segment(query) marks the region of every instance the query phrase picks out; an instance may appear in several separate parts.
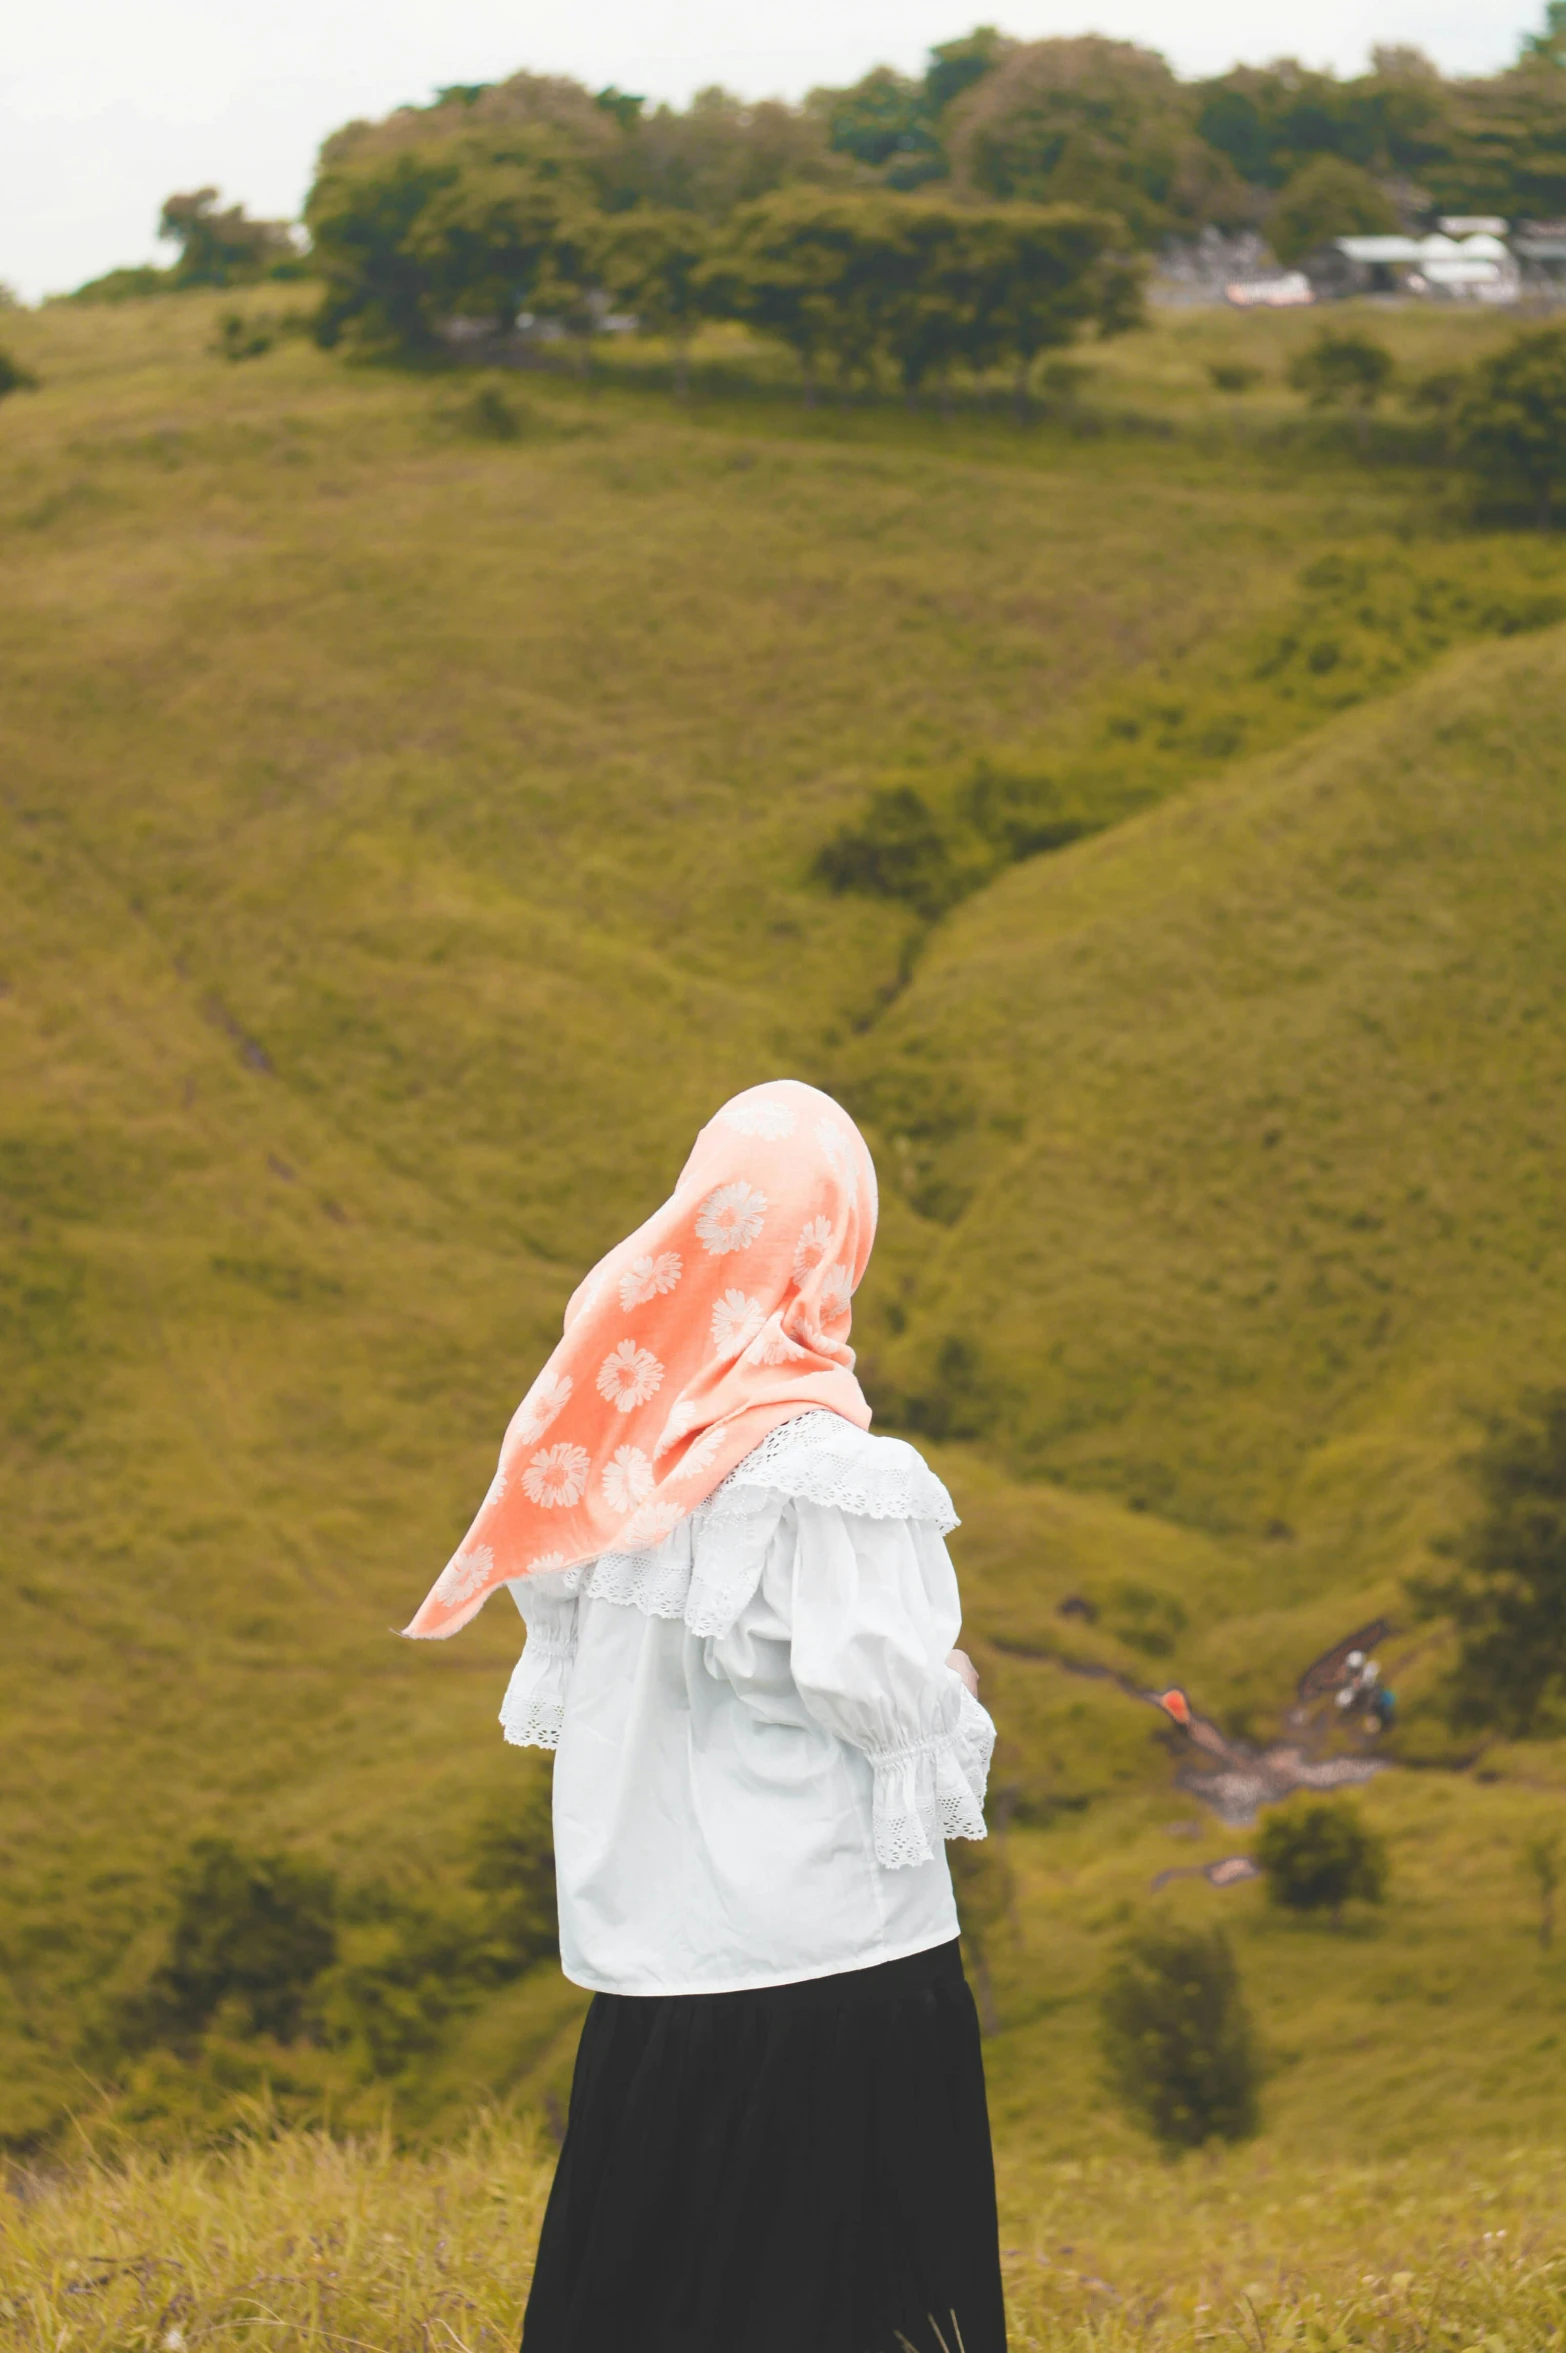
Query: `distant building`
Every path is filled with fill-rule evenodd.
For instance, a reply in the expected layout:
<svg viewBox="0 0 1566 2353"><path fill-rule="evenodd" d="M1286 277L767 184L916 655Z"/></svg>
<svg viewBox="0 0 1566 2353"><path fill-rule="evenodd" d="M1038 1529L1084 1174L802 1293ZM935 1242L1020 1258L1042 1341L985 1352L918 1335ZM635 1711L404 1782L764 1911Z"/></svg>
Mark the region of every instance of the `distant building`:
<svg viewBox="0 0 1566 2353"><path fill-rule="evenodd" d="M1421 237L1391 234L1342 236L1310 258L1309 273L1317 291L1332 298L1357 294L1400 293L1446 300L1510 303L1519 297L1522 275L1517 259L1501 234L1506 225L1485 217L1481 226L1461 218L1448 225L1466 232L1460 237L1441 229ZM1565 236L1560 247L1566 260Z"/></svg>
<svg viewBox="0 0 1566 2353"><path fill-rule="evenodd" d="M1519 223L1518 232L1511 241L1511 249L1519 263L1524 292L1534 294L1566 294L1566 221L1530 222Z"/></svg>

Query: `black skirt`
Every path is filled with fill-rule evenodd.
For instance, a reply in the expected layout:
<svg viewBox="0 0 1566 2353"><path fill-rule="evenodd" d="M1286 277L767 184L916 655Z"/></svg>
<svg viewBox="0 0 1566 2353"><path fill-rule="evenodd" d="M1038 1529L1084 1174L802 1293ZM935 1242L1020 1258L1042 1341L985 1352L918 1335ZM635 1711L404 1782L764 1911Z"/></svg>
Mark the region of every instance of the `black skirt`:
<svg viewBox="0 0 1566 2353"><path fill-rule="evenodd" d="M977 2020L955 1943L880 1966L757 1991L681 1997L594 1996L582 2033L561 2156L544 2221L522 2342L523 2353L951 2353L1004 2353L1005 2333L992 2161Z"/></svg>

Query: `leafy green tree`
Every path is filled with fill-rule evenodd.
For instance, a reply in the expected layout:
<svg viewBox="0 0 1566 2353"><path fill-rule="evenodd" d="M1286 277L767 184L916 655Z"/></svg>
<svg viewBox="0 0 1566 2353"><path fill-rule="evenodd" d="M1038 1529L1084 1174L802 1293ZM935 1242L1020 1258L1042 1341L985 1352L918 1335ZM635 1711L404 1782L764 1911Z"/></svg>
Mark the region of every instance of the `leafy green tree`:
<svg viewBox="0 0 1566 2353"><path fill-rule="evenodd" d="M1419 169L1419 178L1443 210L1550 219L1566 213L1566 73L1546 59L1534 57L1502 75L1447 86L1444 135Z"/></svg>
<svg viewBox="0 0 1566 2353"><path fill-rule="evenodd" d="M1296 263L1337 237L1389 235L1398 228L1397 207L1366 171L1336 155L1319 155L1299 169L1284 190L1267 225L1267 234L1278 260Z"/></svg>
<svg viewBox="0 0 1566 2353"><path fill-rule="evenodd" d="M1473 1461L1480 1508L1466 1529L1440 1547L1455 1564L1446 1574L1426 1574L1409 1580L1409 1594L1420 1614L1450 1616L1459 1634L1457 1659L1447 1695L1451 1718L1458 1727L1491 1728L1522 1738L1540 1730L1551 1710L1566 1700L1566 1389L1533 1396L1517 1418L1496 1420Z"/></svg>
<svg viewBox="0 0 1566 2353"><path fill-rule="evenodd" d="M1356 330L1324 328L1290 364L1287 381L1317 409L1340 410L1352 416L1361 450L1368 446L1371 413L1395 377L1395 360L1382 344Z"/></svg>
<svg viewBox="0 0 1566 2353"><path fill-rule="evenodd" d="M285 223L251 219L239 204L220 210L220 193L214 186L167 197L162 208L157 235L179 249L170 277L174 288L205 286L223 287L254 282L296 259L291 233Z"/></svg>
<svg viewBox="0 0 1566 2353"><path fill-rule="evenodd" d="M822 360L832 358L845 378L863 367L878 344L877 314L884 289L875 266L877 220L867 208L873 200L798 188L781 191L745 208L735 218L729 238L704 271L703 279L715 312L741 320L791 349L800 367L807 405L815 405Z"/></svg>
<svg viewBox="0 0 1566 2353"><path fill-rule="evenodd" d="M1385 1846L1349 1799L1293 1802L1270 1815L1256 1840L1255 1859L1264 1873L1269 1899L1278 1906L1301 1913L1326 1909L1335 1927L1340 1924L1343 1904L1356 1897L1372 1903L1382 1901L1388 1876Z"/></svg>
<svg viewBox="0 0 1566 2353"><path fill-rule="evenodd" d="M1265 67L1240 66L1191 88L1196 128L1203 142L1226 157L1251 185L1278 190L1314 160L1338 159L1367 171L1415 173L1428 162L1448 106L1437 70L1417 51L1382 49L1371 74L1345 83L1284 57Z"/></svg>
<svg viewBox="0 0 1566 2353"><path fill-rule="evenodd" d="M1531 500L1540 529L1550 527L1556 493L1566 473L1566 326L1555 324L1521 332L1500 350L1481 360L1470 372L1453 417L1453 453L1468 470L1499 491L1520 490Z"/></svg>
<svg viewBox="0 0 1566 2353"><path fill-rule="evenodd" d="M321 175L348 164L367 165L410 149L430 150L473 142L494 151L540 147L569 157L595 202L606 207L626 204L638 192L626 175L639 138L635 126L628 133L611 104L570 78L521 72L499 83L448 86L428 106L401 106L379 122L354 121L324 140L318 166Z"/></svg>
<svg viewBox="0 0 1566 2353"><path fill-rule="evenodd" d="M1189 101L1163 58L1129 43L1087 36L1018 45L953 106L941 125L956 180L977 195L1047 204L1066 202L1116 214L1140 246L1207 215L1193 214L1185 191L1220 186L1244 197L1221 158L1201 149L1191 126Z"/></svg>
<svg viewBox="0 0 1566 2353"><path fill-rule="evenodd" d="M976 368L1005 363L1012 367L1018 420L1025 416L1032 372L1041 353L1068 345L1089 325L1102 337L1126 331L1141 322L1141 269L1117 254L1122 225L1112 216L1073 205L1037 206L1018 204L974 209L966 217L960 243L973 283L972 323L965 355Z"/></svg>
<svg viewBox="0 0 1566 2353"><path fill-rule="evenodd" d="M1230 1944L1220 1928L1205 1932L1171 1924L1147 1927L1123 1943L1108 1972L1099 2001L1100 2049L1109 2088L1170 2156L1217 2138L1234 2142L1253 2136L1259 2126L1260 2065L1253 2031Z"/></svg>
<svg viewBox="0 0 1566 2353"><path fill-rule="evenodd" d="M407 251L423 268L428 303L441 314L483 317L507 328L523 308L556 313L570 308L587 277L586 244L587 186L573 155L556 137L545 132L493 140L476 137L455 149L456 171L431 193L408 230Z"/></svg>
<svg viewBox="0 0 1566 2353"><path fill-rule="evenodd" d="M233 2005L247 2031L289 2040L299 2031L311 1987L337 1956L337 1891L332 1873L282 1853L246 1853L228 1839L198 1840L174 1877L175 1911L165 1958L152 1977L143 2006L146 2026L152 2033L193 2034L205 2028L221 2005Z"/></svg>
<svg viewBox="0 0 1566 2353"><path fill-rule="evenodd" d="M1525 35L1520 46L1520 57L1525 60L1533 60L1559 69L1566 68L1566 0L1546 0L1543 29L1538 33Z"/></svg>
<svg viewBox="0 0 1566 2353"><path fill-rule="evenodd" d="M304 215L324 293L314 326L318 341L329 348L347 335L366 348L412 353L434 345L437 324L427 259L412 247L413 233L432 197L452 186L460 173L460 157L453 147L434 145L353 156L328 164L319 174L307 198Z"/></svg>
<svg viewBox="0 0 1566 2353"><path fill-rule="evenodd" d="M964 236L970 221L966 208L940 198L904 199L879 208L880 253L870 261L878 279L875 322L881 356L891 364L906 399L913 403L927 380L945 384L951 370L964 357L975 292Z"/></svg>
<svg viewBox="0 0 1566 2353"><path fill-rule="evenodd" d="M411 354L434 347L442 320L464 314L508 325L523 308L567 311L580 297L588 243L588 185L581 162L557 132L537 126L512 132L480 133L426 145L371 147L325 167L309 194L305 215L325 293L315 332L328 345L347 333L366 346Z"/></svg>
<svg viewBox="0 0 1566 2353"><path fill-rule="evenodd" d="M1016 44L992 26L978 26L970 35L931 47L924 80L927 110L932 117L938 117L955 101L1004 61Z"/></svg>
<svg viewBox="0 0 1566 2353"><path fill-rule="evenodd" d="M699 90L684 111L663 105L644 117L618 159L619 191L607 200L615 210L632 201L692 211L714 225L729 221L739 209L792 185L843 186L855 172L851 158L832 151L829 134L829 94L819 94L800 109L775 101L751 102L717 87Z"/></svg>
<svg viewBox="0 0 1566 2353"><path fill-rule="evenodd" d="M0 400L20 391L37 389L38 380L34 374L23 366L4 348L0 348Z"/></svg>
<svg viewBox="0 0 1566 2353"><path fill-rule="evenodd" d="M850 88L821 94L832 148L881 173L888 186L907 189L944 172L944 160L935 131L924 83L880 65Z"/></svg>
<svg viewBox="0 0 1566 2353"><path fill-rule="evenodd" d="M713 233L698 214L646 206L610 218L603 224L596 245L597 266L605 289L635 313L646 331L668 339L674 351L677 394L683 399L689 394L689 345L709 307L710 299L705 271L713 251Z"/></svg>

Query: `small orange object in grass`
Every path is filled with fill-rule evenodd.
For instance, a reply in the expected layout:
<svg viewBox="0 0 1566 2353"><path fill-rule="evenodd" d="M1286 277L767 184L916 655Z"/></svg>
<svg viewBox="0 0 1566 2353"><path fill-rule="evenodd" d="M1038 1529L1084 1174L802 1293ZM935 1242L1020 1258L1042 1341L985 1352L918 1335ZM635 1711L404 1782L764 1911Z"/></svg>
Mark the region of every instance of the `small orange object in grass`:
<svg viewBox="0 0 1566 2353"><path fill-rule="evenodd" d="M1158 1704L1179 1724L1188 1727L1190 1723L1190 1707L1184 1694L1179 1688L1173 1688L1159 1696Z"/></svg>

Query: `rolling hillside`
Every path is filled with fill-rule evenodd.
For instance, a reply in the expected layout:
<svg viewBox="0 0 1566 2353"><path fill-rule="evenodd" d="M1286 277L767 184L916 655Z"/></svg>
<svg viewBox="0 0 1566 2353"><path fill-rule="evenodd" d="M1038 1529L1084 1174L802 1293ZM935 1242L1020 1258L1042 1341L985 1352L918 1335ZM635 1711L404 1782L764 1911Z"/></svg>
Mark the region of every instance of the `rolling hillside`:
<svg viewBox="0 0 1566 2353"><path fill-rule="evenodd" d="M1562 630L1537 623L1566 579L1554 549L1464 536L1415 474L1235 435L1186 320L1105 362L1144 427L1082 434L711 397L683 417L655 387L508 386L517 438L486 440L463 382L350 370L295 343L245 369L210 358L211 306L196 298L7 323L45 388L0 413L0 1429L0 1568L9 1630L0 1842L0 2065L6 2137L22 2143L103 2093L102 2017L157 1955L171 1868L199 1831L290 1845L416 1891L446 1884L475 1822L528 1772L492 1729L517 1632L499 1610L434 1652L391 1640L486 1481L497 1437L582 1267L666 1187L696 1125L728 1090L783 1069L839 1090L863 1115L883 1169L887 1221L855 1326L882 1421L922 1435L958 1494L970 1622L1003 1726L1018 1896L995 1958L1000 2112L1057 2147L1107 2135L1082 2022L1102 1947L1162 1865L1236 1844L1217 1824L1176 1850L1163 1824L1192 1816L1150 1716L1057 1656L1182 1677L1229 1723L1271 1729L1306 1658L1374 1607L1462 1509L1468 1421L1562 1361ZM1373 1785L1406 1893L1376 1935L1336 1941L1276 1929L1251 1893L1173 1892L1237 1921L1280 2060L1277 2129L1308 2137L1347 2101L1362 2133L1546 2130L1561 2085L1526 2042L1566 1984L1533 1950L1512 1850L1531 1806L1560 1803L1566 1753L1542 1743L1469 1774L1408 1772ZM939 794L980 757L1089 777L1102 832L1001 872L939 922L812 879L818 850L890 777ZM1118 713L1194 681L1257 680L1257 630L1289 631L1321 563L1363 632L1361 576L1500 582L1336 698L1270 696L1250 732L1111 774L1088 756ZM577 1997L539 1970L455 2026L396 2092L417 2122L559 2088ZM346 2096L312 2055L222 2048L203 2082L214 2110L272 2080L305 2105ZM1386 2016L1439 2001L1445 2108L1387 2041ZM114 2112L153 2121L194 2095L154 2057ZM1277 366L1296 321L1252 321ZM1099 1605L1092 1629L1057 1615L1072 1591Z"/></svg>

